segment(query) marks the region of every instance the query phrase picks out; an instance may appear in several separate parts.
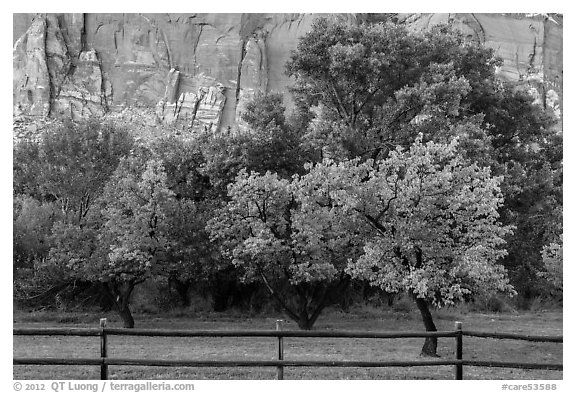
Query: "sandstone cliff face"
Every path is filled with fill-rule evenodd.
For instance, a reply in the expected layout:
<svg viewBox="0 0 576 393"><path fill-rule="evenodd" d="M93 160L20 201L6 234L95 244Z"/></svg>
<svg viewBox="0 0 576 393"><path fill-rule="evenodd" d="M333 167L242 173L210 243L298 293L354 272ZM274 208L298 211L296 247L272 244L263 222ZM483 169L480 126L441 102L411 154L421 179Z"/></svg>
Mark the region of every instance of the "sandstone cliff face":
<svg viewBox="0 0 576 393"><path fill-rule="evenodd" d="M93 115L141 116L151 122L162 122L184 131L201 130L216 132L241 128L240 114L246 102L258 92L287 91L290 80L284 73L284 66L300 37L308 31L316 14L14 14L13 91L15 118L28 120L52 117L83 118ZM560 16L479 14L398 14L398 19L414 30L424 30L435 24L454 19L465 33L496 50L505 59L500 73L504 79L515 81L536 77L546 89L552 88L562 96L562 20ZM355 24L363 15L340 14L328 16Z"/></svg>
<svg viewBox="0 0 576 393"><path fill-rule="evenodd" d="M514 81L525 80L530 77L539 76L551 87L555 88L560 93L562 89L562 64L563 58L562 35L562 17L554 14L408 14L400 14L400 19L415 31L420 31L430 28L433 24L445 23L451 19L456 21L458 28L470 37L483 44L494 49L499 57L503 57L504 63L499 72L503 79Z"/></svg>

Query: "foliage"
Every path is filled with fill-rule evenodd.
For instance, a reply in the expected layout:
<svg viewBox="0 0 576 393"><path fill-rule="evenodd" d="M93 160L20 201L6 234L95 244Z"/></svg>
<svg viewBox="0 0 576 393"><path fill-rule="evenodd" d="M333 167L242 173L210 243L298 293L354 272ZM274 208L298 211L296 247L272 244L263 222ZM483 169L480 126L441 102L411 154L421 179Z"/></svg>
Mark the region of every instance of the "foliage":
<svg viewBox="0 0 576 393"><path fill-rule="evenodd" d="M304 140L308 146L335 160L358 157L365 159L384 158L398 146L408 147L421 132L424 141L448 142L458 135L460 140L459 151L467 158L481 166L490 166L494 175L503 177L501 186L505 202L499 207L502 223L518 227L515 232L506 236L508 253L501 261L510 271L512 280L523 296L533 296L537 291L538 273L542 268L540 249L551 242L548 234L554 222L561 222L562 198L562 136L558 123L557 107L544 105L527 87L500 82L495 70L501 63L492 50L469 40L449 24L436 26L424 33L412 33L393 23L349 25L320 18L302 39L287 66L289 72L296 80L294 91L299 110L307 112L309 117Z"/></svg>
<svg viewBox="0 0 576 393"><path fill-rule="evenodd" d="M53 244L50 238L53 225L61 219L62 214L58 207L53 202L40 202L28 195L15 195L13 203L13 267L14 283L13 288L15 300L28 304L41 303L48 303L47 298L51 298L62 283L62 275L48 276L44 274L42 267L45 263ZM53 276L57 280L51 280Z"/></svg>
<svg viewBox="0 0 576 393"><path fill-rule="evenodd" d="M97 196L116 167L121 157L127 156L134 142L125 130L112 124L91 120L81 124L68 122L46 131L43 135L39 144L25 141L17 143L14 149L14 179L16 191L26 193L40 200L57 201L63 213L69 215L70 220L79 223L84 219Z"/></svg>
<svg viewBox="0 0 576 393"><path fill-rule="evenodd" d="M243 108L241 131L232 135L201 135L185 141L175 135L135 142L124 126L95 121L54 125L37 142L21 141L14 145L14 248L15 288L42 290L62 284L103 283L126 323L130 326L129 300L134 287L152 275L158 275L186 301L193 284L197 291L210 292L218 309L227 307L233 292L249 297L264 287L301 327L310 329L325 306L340 299L354 275L389 293L405 292L414 298L425 320L431 321L427 306L444 306L484 295L484 291L497 290L513 293L504 270L522 297L538 296L552 286L562 292L562 137L553 93L500 82L494 70L501 63L492 50L472 42L449 25L435 26L424 33L410 33L389 14L379 23L346 24L319 18L299 43L286 68L294 79L292 113L287 113L281 93L258 94Z"/></svg>
<svg viewBox="0 0 576 393"><path fill-rule="evenodd" d="M556 243L552 243L542 249L542 258L546 271L541 275L551 282L553 286L561 290L563 289L563 247L561 241L560 244Z"/></svg>
<svg viewBox="0 0 576 393"><path fill-rule="evenodd" d="M349 266L349 272L355 276L365 278L388 292L405 291L438 307L462 301L480 292L495 290L513 293L503 268L495 262L505 254L503 237L511 230L498 223L498 207L503 201L498 185L501 179L492 177L488 168L481 168L469 163L457 154L457 143L446 144L422 143L418 138L408 151L398 149L390 153L389 158L374 163L353 161L341 164L342 169L350 166L355 171L362 170L350 185L343 208L356 210L371 226L373 232L368 236L362 257Z"/></svg>
<svg viewBox="0 0 576 393"><path fill-rule="evenodd" d="M40 189L40 185L41 177L39 177L39 166L40 144L31 141L23 140L15 143L13 149L13 191L14 195L28 195L38 200L42 200L42 193Z"/></svg>
<svg viewBox="0 0 576 393"><path fill-rule="evenodd" d="M311 31L301 38L295 51L287 65L289 75L296 77L297 84L294 91L301 97L306 97L306 102L311 106L321 103L337 118L342 119L348 127L353 128L365 121L370 122L372 112L377 105L382 103L398 89L405 85L418 72L415 55L419 51L414 37L406 32L404 28L390 23L371 25L349 25L342 23L330 23L326 18L317 18L313 24Z"/></svg>
<svg viewBox="0 0 576 393"><path fill-rule="evenodd" d="M164 251L167 240L165 234L167 228L166 211L173 198L173 194L166 186L166 174L161 162L153 160L147 161L144 168L139 168L139 163L135 160L128 159L121 162L112 179L107 185L104 193L102 214L104 221L104 229L102 235L102 240L109 244L108 268L102 273L125 280L139 280L149 271L151 266L157 258L158 254Z"/></svg>
<svg viewBox="0 0 576 393"><path fill-rule="evenodd" d="M168 278L170 286L176 290L184 307L190 305L189 291L194 284L201 284L206 285L216 280L215 276L220 272L226 270L229 266L220 256L216 247L210 242L209 235L205 228L206 223L213 213L214 208L213 203L206 201L195 202L188 199L181 199L171 203L166 212L167 223L166 237L168 241L166 249L161 261L155 267L153 273L162 275Z"/></svg>
<svg viewBox="0 0 576 393"><path fill-rule="evenodd" d="M226 198L227 185L233 182L237 174L243 169L263 174L267 171L274 172L287 179L294 174L303 172L304 164L308 158L308 153L302 149L300 142L300 131L290 126L284 116L285 108L280 94L272 94L257 96L251 101L247 103L245 110L242 114L242 118L248 125L250 129L231 135L222 135L218 136L206 135L201 138L201 144L206 162L203 167L203 173L208 176L216 194L221 198Z"/></svg>
<svg viewBox="0 0 576 393"><path fill-rule="evenodd" d="M456 153L457 144L422 144L419 138L409 151L394 150L387 159L375 162L354 160L338 163L328 160L315 166L309 166L309 173L289 181L270 173L263 175L240 173L229 191L231 202L208 224L213 237L221 241L225 254L238 266L242 266L247 280L261 280L271 287L270 282L281 283L285 292L288 284L298 288L305 284L317 284L342 278L346 272L369 281L388 292L408 292L437 306L457 303L482 291L498 290L513 293L503 268L495 262L504 255L503 238L511 229L498 224L498 208L503 199L498 186L501 179L492 178L488 168L482 169L468 162ZM284 305L293 319L299 320L296 313L291 314L288 306ZM269 289L278 296L276 288Z"/></svg>
<svg viewBox="0 0 576 393"><path fill-rule="evenodd" d="M344 180L335 178L326 183L326 178L310 176L295 177L290 181L268 172L262 175L241 171L229 189L230 202L207 224L214 240L219 240L224 254L237 266L243 269L245 280L262 282L291 318L298 322L300 328L310 329L325 306L335 301L350 281L344 271L348 259L357 255L360 250L361 234L354 221L331 209L330 183Z"/></svg>
<svg viewBox="0 0 576 393"><path fill-rule="evenodd" d="M51 246L48 238L54 223L60 219L61 214L58 208L54 203L48 202L40 202L30 196L22 195L15 195L13 203L13 262L15 267L32 267L35 261L41 260L47 257Z"/></svg>
<svg viewBox="0 0 576 393"><path fill-rule="evenodd" d="M388 293L405 292L414 298L422 317L426 330L435 332L436 328L428 305L439 307L467 300L482 292L499 291L514 294L503 267L496 262L507 252L501 248L505 243L503 238L512 228L500 226L498 208L502 201L498 178L492 178L489 168L481 168L457 155L457 141L447 144L421 143L421 135L408 150L397 149L389 153L388 158L375 161L346 160L336 164L328 160L312 169L324 173L327 167L336 168L348 178L344 188L332 191L341 212L354 211L369 224L371 231L364 236L363 254L357 260L351 260L346 271L354 277L365 279ZM437 356L437 339L428 337L422 349L423 355Z"/></svg>
<svg viewBox="0 0 576 393"><path fill-rule="evenodd" d="M314 23L310 32L303 37L287 65L288 73L296 78L295 94L298 101L309 103L307 107L316 108L316 121L321 123L326 134L336 133L335 142L345 149L335 157L368 154L374 158L399 144L409 145L420 131L430 140L424 129L410 129L424 120L438 121L447 116L440 125L428 126L427 130L443 129L460 117L478 113L469 111L470 101L483 96L480 88L497 86L493 68L501 61L494 57L492 50L468 43L463 35L447 26L436 26L424 34L411 33L402 26L391 23L350 25L330 22L321 18Z"/></svg>
<svg viewBox="0 0 576 393"><path fill-rule="evenodd" d="M241 119L247 123L252 130L261 130L266 129L270 124L285 128L287 124L285 116L286 109L283 103L283 95L279 93L258 94L246 104L245 109L241 114Z"/></svg>
<svg viewBox="0 0 576 393"><path fill-rule="evenodd" d="M144 281L148 276L159 255L166 249L166 212L173 199L173 193L166 188L166 174L160 161L150 160L143 162L134 158L123 159L107 184L98 202L100 210L89 215L85 225L61 222L53 227L53 240L56 246L51 249L46 269L59 271L77 279L103 282L123 319L126 327L133 327L134 322L129 309L130 296L135 286Z"/></svg>
<svg viewBox="0 0 576 393"><path fill-rule="evenodd" d="M216 292L222 289L217 286L226 286L226 281L237 282L239 277L230 269L231 265L220 257L217 249L209 240L209 236L204 226L220 203L216 186L227 184L214 173L206 170L206 164L214 163L217 156L227 161L226 151L214 150L215 156L205 155L207 146L214 148L214 140L204 135L204 139L187 141L171 136L154 140L141 155L163 161L167 177L167 186L174 194L175 201L168 206L165 217L168 221L166 235L168 240L166 251L162 256L162 260L155 267L153 273L167 277L169 290L175 289L182 305L188 306L190 302L190 292L193 286L200 290L208 290L214 298L220 296Z"/></svg>
<svg viewBox="0 0 576 393"><path fill-rule="evenodd" d="M176 136L168 136L154 140L144 151L137 156L160 160L163 164L166 174L166 185L174 194L176 200L191 200L197 202L206 199L210 191L210 178L206 174L202 173L202 168L206 161L198 142L194 140L183 140Z"/></svg>
<svg viewBox="0 0 576 393"><path fill-rule="evenodd" d="M92 120L80 123L65 122L52 124L41 136L39 141L20 140L14 144L14 191L21 196L15 196L15 205L14 239L15 252L14 256L17 297L30 301L36 299L40 304L55 296L65 302L66 293L73 294L76 288L83 287L82 279L70 271L70 265L89 257L85 255L86 249L91 247L90 238L95 232L86 226L95 201L100 195L105 184L115 169L121 157L126 156L132 148L133 140L123 127L110 123Z"/></svg>

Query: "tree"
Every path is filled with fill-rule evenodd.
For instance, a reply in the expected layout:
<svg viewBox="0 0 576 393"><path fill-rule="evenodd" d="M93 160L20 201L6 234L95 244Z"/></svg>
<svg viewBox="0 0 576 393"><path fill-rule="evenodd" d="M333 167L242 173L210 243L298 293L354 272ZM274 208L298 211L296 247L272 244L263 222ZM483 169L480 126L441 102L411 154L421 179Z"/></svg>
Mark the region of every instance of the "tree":
<svg viewBox="0 0 576 393"><path fill-rule="evenodd" d="M557 240L562 232L563 178L562 133L554 124L552 118L540 107L532 103L530 96L522 89L516 89L514 95L502 102L500 113L505 112L499 119L502 128L506 127L507 132L494 136L497 160L494 171L505 176L502 186L505 197L505 203L501 210L503 222L512 224L517 227L515 234L507 239L509 255L502 261L509 270L513 281L522 298L528 300L535 297L544 295L547 285L537 278L543 267L540 255L542 248Z"/></svg>
<svg viewBox="0 0 576 393"><path fill-rule="evenodd" d="M247 103L244 110L241 114L241 119L247 123L251 130L264 130L270 125L276 125L285 131L288 126L285 115L286 109L283 103L283 95L279 93L268 93L266 94L258 94L251 100Z"/></svg>
<svg viewBox="0 0 576 393"><path fill-rule="evenodd" d="M46 258L50 249L49 238L53 224L60 219L59 208L54 203L46 202L42 203L29 196L17 195L14 198L13 220L13 261L15 267L26 267L30 268L34 266L34 262Z"/></svg>
<svg viewBox="0 0 576 393"><path fill-rule="evenodd" d="M543 159L539 158L528 165L512 164L506 167L508 174L503 184L508 197L502 209L502 221L506 223L512 223L517 227L515 236L507 236L509 254L503 261L508 270L517 290L525 303L535 297L549 295L549 284L538 274L545 269L541 255L543 249L552 243L561 244L563 214L562 201L563 196L562 183L562 167L555 169Z"/></svg>
<svg viewBox="0 0 576 393"><path fill-rule="evenodd" d="M28 195L38 200L42 200L42 193L40 189L40 184L41 179L39 175L40 159L39 161L40 147L39 143L25 140L22 140L15 143L13 147L13 191L14 195Z"/></svg>
<svg viewBox="0 0 576 393"><path fill-rule="evenodd" d="M350 277L344 271L348 259L359 255L361 244L361 232L353 218L337 214L332 208L333 198L330 192L333 182L346 182L343 178L332 178L328 183L323 176L296 176L290 181L268 172L262 175L253 172L249 175L244 169L238 175L235 182L229 187L229 203L207 224L213 239L219 241L224 255L230 258L235 266L242 268L244 280L261 282L291 319L295 320L301 329L310 329L326 306L336 301L350 282Z"/></svg>
<svg viewBox="0 0 576 393"><path fill-rule="evenodd" d="M121 162L112 181L107 184L104 196L105 205L102 212L105 222L100 238L108 247L106 266L103 266L101 280L105 282L109 291L113 295L116 306L124 322L124 326L130 328L134 326L134 321L129 308L130 297L135 286L145 281L154 264L156 264L161 253L165 252L167 246L166 227L168 221L166 217L168 207L173 201L174 195L166 186L166 174L161 161L151 160L146 162L144 170L139 175L138 164L133 160L126 160Z"/></svg>
<svg viewBox="0 0 576 393"><path fill-rule="evenodd" d="M14 195L13 222L13 253L14 295L15 299L27 301L36 300L44 300L44 295L51 293L61 288L62 281L58 280L51 280L52 276L43 275L41 268L48 256L52 245L50 239L53 225L62 218L58 206L51 202L40 202L32 197L25 195Z"/></svg>
<svg viewBox="0 0 576 393"><path fill-rule="evenodd" d="M501 179L492 177L489 168L481 168L465 160L457 152L457 143L446 144L422 143L419 137L409 150L396 149L385 159L374 162L370 160L362 162L357 159L336 164L327 160L311 169L311 173L325 173L327 167L347 178L344 188L331 190L341 215L353 210L371 228L366 236L362 256L350 261L346 271L354 277L366 279L372 284L390 293L406 292L414 298L427 331L437 330L429 308L450 305L469 299L481 292L500 291L514 293L504 270L497 262L505 253L503 237L511 230L498 222L498 208L502 202L502 195L498 186ZM421 350L424 355L436 355L437 340L429 337Z"/></svg>
<svg viewBox="0 0 576 393"><path fill-rule="evenodd" d="M154 272L167 278L169 291L175 290L183 306L191 305L189 293L194 286L205 294L211 295L215 312L225 310L230 300L231 289L238 285L239 278L229 262L220 257L217 247L209 241L209 235L205 228L205 224L222 202L218 196L223 192L219 189L227 185L225 178L233 175L226 173L230 167L222 172L211 170L221 165L226 168L227 164L217 161L221 159L225 161L233 157L227 150L221 151L217 149L217 141L221 141L228 146L226 138L205 135L199 140L182 140L176 137L166 137L155 140L143 151L141 155L162 161L167 174L167 187L173 192L176 200L167 211L168 229L166 235L168 239L168 247L160 263L156 265Z"/></svg>
<svg viewBox="0 0 576 393"><path fill-rule="evenodd" d="M464 156L482 166L490 166L495 176L504 176L501 185L505 203L499 207L502 223L518 227L516 231L506 237L509 253L500 261L510 270L511 278L523 296L528 297L533 295L538 272L543 268L539 250L550 242L542 221L557 221L562 204L562 137L558 125L558 108L544 104L550 100L534 96L531 89L521 85L501 82L495 72L502 60L494 56L494 51L468 39L449 24L436 26L424 33L411 33L401 26L390 23L349 25L320 18L302 39L287 65L288 73L297 80L293 91L298 109L307 113L300 118L309 119L304 137L305 143L328 157L337 160L358 157L377 160L385 157L398 146L407 148L421 132L425 141L448 142L456 136L460 137L459 149ZM553 92L546 92L546 97L553 96Z"/></svg>
<svg viewBox="0 0 576 393"><path fill-rule="evenodd" d="M84 283L88 282L95 283L99 282L99 268L102 264L100 249L101 244L98 239L99 232L98 227L93 218L93 214L89 214L85 219L83 225L62 220L55 223L52 228L49 240L52 245L47 258L39 263L36 268L41 279L60 289L77 286L77 283ZM57 293L61 297L61 292Z"/></svg>
<svg viewBox="0 0 576 393"><path fill-rule="evenodd" d="M84 224L61 222L53 230L54 247L49 252L48 267L58 269L68 276L76 279L102 282L114 304L126 328L134 328L134 320L129 307L131 294L136 286L147 279L153 267L167 247L166 233L167 225L166 213L173 202L173 194L166 186L166 175L161 162L153 160L143 162L134 157L122 160L111 178L106 185L103 194L97 201L99 209L88 214Z"/></svg>
<svg viewBox="0 0 576 393"><path fill-rule="evenodd" d="M454 30L448 25L436 26L424 34L409 32L405 27L390 22L384 23L351 25L319 18L314 23L310 32L301 39L287 66L287 72L297 80L293 91L297 102L304 103L316 113L314 121L321 122L326 133L337 134L331 138L353 157L365 153L374 158L399 144L398 137L406 140L406 132L401 132L403 126L433 117L438 120L447 114L452 118L473 115L482 111L469 111L470 103L487 94L483 90L495 89L498 85L493 69L502 61L494 57L493 50L468 42L464 36ZM400 102L399 92L406 88L427 91L420 95L412 95L415 100ZM412 130L409 145L421 130ZM426 106L431 102L435 102L434 107ZM372 147L368 153L364 146Z"/></svg>
<svg viewBox="0 0 576 393"><path fill-rule="evenodd" d="M56 201L65 215L74 222L80 223L85 217L107 181L118 165L120 158L126 156L133 147L133 140L123 128L110 123L104 123L92 120L81 123L66 122L44 132L39 143L24 141L16 143L14 150L14 174L15 190L31 195L40 200Z"/></svg>
<svg viewBox="0 0 576 393"><path fill-rule="evenodd" d="M552 243L542 249L542 257L545 269L546 270L540 274L544 277L556 288L563 290L563 246L561 241L560 244L556 243Z"/></svg>
<svg viewBox="0 0 576 393"><path fill-rule="evenodd" d="M304 164L309 158L309 153L303 149L300 142L302 131L291 126L284 116L285 108L282 102L282 95L275 93L265 95L257 96L246 105L246 109L242 114L242 118L248 125L248 130L232 135L222 135L218 136L206 135L202 137L201 143L206 161L203 168L203 173L208 176L216 194L221 198L226 199L227 185L233 182L237 174L243 169L263 174L267 171L274 172L284 178L290 178L294 173L304 173Z"/></svg>
<svg viewBox="0 0 576 393"><path fill-rule="evenodd" d="M167 176L166 185L173 193L177 200L190 200L195 202L199 202L208 199L211 188L209 174L204 174L202 168L207 163L201 148L201 144L194 140L184 140L176 136L166 136L152 141L145 149L138 154L139 156L162 161Z"/></svg>
<svg viewBox="0 0 576 393"><path fill-rule="evenodd" d="M399 89L418 76L419 70L416 56L419 48L417 37L409 33L402 27L391 23L370 25L366 24L350 25L342 22L332 23L325 18L319 18L314 21L310 32L300 39L296 50L287 64L287 73L297 79L294 92L311 106L321 104L330 111L334 118L341 119L350 130L372 120L371 112Z"/></svg>
<svg viewBox="0 0 576 393"><path fill-rule="evenodd" d="M63 244L67 244L67 239L62 238L65 233L72 236L65 223L81 227L86 224L95 202L102 192L104 186L116 168L120 159L128 154L134 146L133 140L124 127L113 123L91 120L79 123L67 122L53 124L41 134L39 140L18 140L14 146L13 181L16 202L23 197L23 209L18 212L19 216L14 223L16 252L13 257L19 265L25 252L31 274L18 275L16 288L23 284L31 284L30 293L42 291L49 295L56 291L60 297L66 297L63 291L78 287L79 282L75 276L66 274L66 264L54 263L49 258L52 248L61 248ZM33 298L43 300L45 295L35 294ZM31 232L35 232L36 241L32 241ZM30 253L35 253L34 258L30 259ZM39 254L38 244L42 250Z"/></svg>
<svg viewBox="0 0 576 393"><path fill-rule="evenodd" d="M278 93L269 93L256 96L247 103L241 116L246 125L237 133L225 135L202 135L198 141L205 159L201 172L210 179L209 199L213 201L211 209L219 204L225 204L229 199L228 188L242 170L263 174L267 171L275 172L282 178L289 179L294 173L304 173L304 164L308 159L308 152L302 149L300 141L302 129L294 126L285 116L286 109L283 103L283 96ZM212 295L215 310L224 310L232 302L237 303L244 298L251 297L254 291L259 289L260 285L256 282L243 283L238 269L227 260L220 258L219 264L213 264L217 269L211 269L208 290Z"/></svg>
<svg viewBox="0 0 576 393"><path fill-rule="evenodd" d="M154 273L160 274L168 278L169 287L175 289L181 301L182 305L186 307L190 305L189 292L193 284L208 283L215 279L215 275L226 268L227 264L220 261L218 250L210 243L209 234L205 229L206 223L212 215L214 207L207 201L194 202L188 199L180 199L171 204L166 212L166 217L168 221L166 235L168 241L166 250L161 261L157 265Z"/></svg>

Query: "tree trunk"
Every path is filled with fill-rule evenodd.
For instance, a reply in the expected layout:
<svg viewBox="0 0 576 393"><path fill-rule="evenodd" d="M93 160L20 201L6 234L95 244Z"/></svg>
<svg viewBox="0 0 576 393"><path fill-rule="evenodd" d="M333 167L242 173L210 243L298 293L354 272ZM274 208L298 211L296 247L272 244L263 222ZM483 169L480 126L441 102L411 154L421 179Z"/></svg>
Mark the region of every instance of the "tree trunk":
<svg viewBox="0 0 576 393"><path fill-rule="evenodd" d="M123 323L123 328L134 328L135 323L129 307L129 302L131 294L136 284L136 281L127 281L119 284L115 282L107 282L106 287L114 303L116 309Z"/></svg>
<svg viewBox="0 0 576 393"><path fill-rule="evenodd" d="M191 280L182 281L176 278L170 278L170 283L174 288L183 307L189 307L191 304L189 292L191 285Z"/></svg>
<svg viewBox="0 0 576 393"><path fill-rule="evenodd" d="M311 309L309 309L306 297L302 298L303 307L298 324L302 330L311 330L323 310L329 305L338 303L343 297L351 281L351 277L347 275L342 274L340 280L334 284L323 287L317 287L312 296L316 301L310 303ZM312 304L316 304L312 309Z"/></svg>
<svg viewBox="0 0 576 393"><path fill-rule="evenodd" d="M438 331L435 325L426 300L415 296L416 304L421 314L422 318L426 331ZM437 352L437 337L427 337L422 348L421 355L425 356L438 357Z"/></svg>
<svg viewBox="0 0 576 393"><path fill-rule="evenodd" d="M223 312L227 310L229 305L229 301L231 294L232 290L231 286L233 285L229 281L223 280L218 280L215 285L211 288L212 301L212 305L213 311L218 312Z"/></svg>
<svg viewBox="0 0 576 393"><path fill-rule="evenodd" d="M129 307L127 303L126 305L119 305L118 310L118 312L122 320L124 329L125 328L134 328L135 323Z"/></svg>
<svg viewBox="0 0 576 393"><path fill-rule="evenodd" d="M351 281L351 277L342 273L340 280L336 284L324 286L321 284L315 288L295 285L291 287L295 291L291 307L284 297L277 292L270 284L265 275L261 271L260 275L265 286L268 291L284 311L288 317L297 323L300 329L305 330L311 330L322 311L328 305L337 303L345 292ZM284 295L292 296L285 291Z"/></svg>
<svg viewBox="0 0 576 393"><path fill-rule="evenodd" d="M301 316L297 321L298 327L302 330L311 330L314 322L312 321L308 318L304 316Z"/></svg>

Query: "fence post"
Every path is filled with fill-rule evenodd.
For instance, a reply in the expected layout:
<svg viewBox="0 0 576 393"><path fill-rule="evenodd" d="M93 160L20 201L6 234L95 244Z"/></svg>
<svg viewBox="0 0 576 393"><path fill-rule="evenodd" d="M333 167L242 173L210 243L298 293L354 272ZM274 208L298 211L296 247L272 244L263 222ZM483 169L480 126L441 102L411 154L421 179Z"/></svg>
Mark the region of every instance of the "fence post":
<svg viewBox="0 0 576 393"><path fill-rule="evenodd" d="M107 319L102 317L100 320L100 335L101 339L100 342L101 362L102 360L100 371L100 380L108 380L108 367L104 361L107 356L107 338L105 330Z"/></svg>
<svg viewBox="0 0 576 393"><path fill-rule="evenodd" d="M284 356L283 355L283 337L279 335L278 340L278 360L283 360ZM283 380L283 370L284 372L283 366L278 366L277 369L277 379L279 380ZM277 320L276 323L276 329L277 331L281 331L282 326L281 325L283 321L284 320Z"/></svg>
<svg viewBox="0 0 576 393"><path fill-rule="evenodd" d="M456 347L455 354L457 362L462 360L463 345L462 322L455 322L456 338ZM455 367L455 380L463 380L463 365L458 363Z"/></svg>

